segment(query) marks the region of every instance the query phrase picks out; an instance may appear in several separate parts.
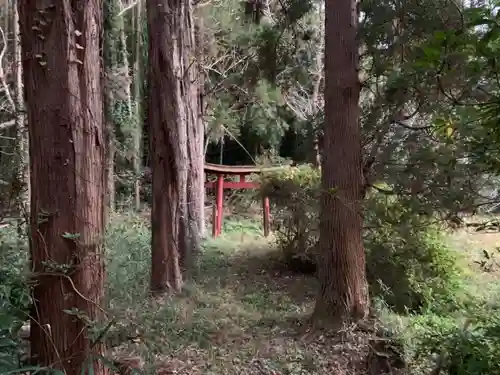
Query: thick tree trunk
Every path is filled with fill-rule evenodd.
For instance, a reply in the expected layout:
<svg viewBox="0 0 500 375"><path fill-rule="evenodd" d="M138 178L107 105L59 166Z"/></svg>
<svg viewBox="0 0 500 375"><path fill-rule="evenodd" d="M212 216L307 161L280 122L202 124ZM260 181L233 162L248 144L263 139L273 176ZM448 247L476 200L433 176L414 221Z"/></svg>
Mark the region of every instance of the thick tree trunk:
<svg viewBox="0 0 500 375"><path fill-rule="evenodd" d="M324 145L322 176L323 191L320 218L320 257L318 275L321 287L319 292L313 317L317 323L340 323L365 317L368 309L368 292L365 271L365 256L362 235L362 222L361 209L363 186L361 162L361 141L358 104L360 87L358 76L357 12L355 0L343 0L339 2L326 2L326 25L326 55L326 75Z"/></svg>
<svg viewBox="0 0 500 375"><path fill-rule="evenodd" d="M187 136L189 124L193 123L195 114L189 111L192 92L190 49L192 44L192 23L189 0L161 0L147 3L147 12L149 31L148 121L150 129L150 152L152 171L152 264L151 289L154 294L171 293L180 290L182 284L180 268L180 261L186 258L188 244L187 201L187 188L189 161Z"/></svg>
<svg viewBox="0 0 500 375"><path fill-rule="evenodd" d="M28 124L30 140L31 182L32 189L31 210L31 237L30 246L33 274L37 282L34 287L34 315L31 324L31 354L35 363L60 369L67 375L79 375L84 373L107 374L105 367L94 358L103 354L103 344L91 342L87 319L94 320L101 318L100 304L103 294L104 267L103 256L105 176L104 169L105 150L104 145L101 75L101 18L102 0L55 0L48 5L44 0L19 0L25 94L28 104ZM72 315L64 312L75 308L88 318ZM50 326L50 333L44 328Z"/></svg>

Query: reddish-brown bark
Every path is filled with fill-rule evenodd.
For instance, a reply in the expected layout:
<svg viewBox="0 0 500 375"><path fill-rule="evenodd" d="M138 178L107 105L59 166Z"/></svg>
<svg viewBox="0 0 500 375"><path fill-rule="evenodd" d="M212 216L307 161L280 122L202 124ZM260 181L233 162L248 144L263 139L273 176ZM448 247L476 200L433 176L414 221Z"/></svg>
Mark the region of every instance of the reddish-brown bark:
<svg viewBox="0 0 500 375"><path fill-rule="evenodd" d="M185 260L190 247L188 212L188 173L191 150L188 146L188 135L193 130L189 128L197 121L197 94L195 82L194 40L191 4L189 0L160 0L146 4L149 30L149 93L148 113L153 200L152 205L152 262L151 289L154 294L171 293L180 290L182 283L180 268L180 262Z"/></svg>
<svg viewBox="0 0 500 375"><path fill-rule="evenodd" d="M323 189L320 219L320 257L318 276L321 287L318 296L314 316L315 320L338 323L347 320L363 318L368 311L368 293L365 270L365 256L362 235L362 226L361 205L363 197L363 180L361 164L361 140L358 103L360 86L358 76L357 12L355 0L343 0L336 2L326 2L326 15L325 28L326 32L325 65L325 119L323 145L322 184Z"/></svg>
<svg viewBox="0 0 500 375"><path fill-rule="evenodd" d="M105 189L103 119L101 77L101 0L19 0L19 8L25 89L29 125L31 178L32 193L31 202L31 258L35 280L34 295L35 300L31 325L31 353L35 363L60 369L69 375L88 373L89 361L101 355L104 349L101 343L92 344L86 320L63 311L75 308L92 320L99 319L103 313L99 305L103 296L104 265L102 256L104 229L104 201ZM106 374L107 370L99 361L93 360L93 374ZM50 332L40 327L49 324Z"/></svg>

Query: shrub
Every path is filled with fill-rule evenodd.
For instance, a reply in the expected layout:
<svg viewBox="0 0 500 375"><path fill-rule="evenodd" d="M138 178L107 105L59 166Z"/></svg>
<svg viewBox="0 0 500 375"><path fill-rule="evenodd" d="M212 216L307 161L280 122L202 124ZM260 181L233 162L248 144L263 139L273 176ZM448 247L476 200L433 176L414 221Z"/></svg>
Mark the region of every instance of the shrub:
<svg viewBox="0 0 500 375"><path fill-rule="evenodd" d="M308 165L291 167L263 174L261 184L261 194L269 197L272 205L274 231L278 247L283 253L284 259L292 269L306 273L314 271L315 266L319 229L318 225L320 173Z"/></svg>
<svg viewBox="0 0 500 375"><path fill-rule="evenodd" d="M367 198L364 205L365 225L364 235L366 251L367 275L372 295L383 299L392 308L398 311L419 310L429 307L436 298L450 300L458 287L458 277L460 272L453 252L445 244L440 232L440 228L431 222L431 217L417 213L410 202L395 196L389 196L379 193L371 193ZM273 205L274 225L277 246L283 251L284 260L295 270L308 272L315 263L318 249L319 197L320 171L307 166L292 167L276 172L270 172L263 175L261 194L265 194L269 196Z"/></svg>
<svg viewBox="0 0 500 375"><path fill-rule="evenodd" d="M370 283L371 293L384 299L388 305L399 312L403 312L407 309L414 310L420 310L428 308L438 300L440 305L446 305L446 302L454 302L455 296L460 287L460 270L457 260L457 254L448 248L441 233L442 229L438 225L431 223L431 218L415 213L404 200L377 194L373 194L365 203L365 221L367 228L364 235L365 240L367 263L367 277Z"/></svg>
<svg viewBox="0 0 500 375"><path fill-rule="evenodd" d="M22 346L19 338L17 334L26 319L28 315L28 310L31 303L31 294L26 282L27 251L24 245L20 248L15 231L8 228L3 228L0 232L0 373L8 373L20 367L20 359Z"/></svg>
<svg viewBox="0 0 500 375"><path fill-rule="evenodd" d="M147 295L149 288L150 257L151 253L150 247L151 237L148 222L139 216L133 214L129 215L123 213L112 218L107 228L106 241L107 272L106 287L107 297L112 308L117 308L114 303L118 303L130 306L138 298L142 298Z"/></svg>
<svg viewBox="0 0 500 375"><path fill-rule="evenodd" d="M425 315L413 319L410 328L412 339L413 354L411 360L415 372L430 373L431 368L434 373L440 373L458 375L500 374L500 361L498 361L500 354L500 311L480 307L468 313L466 321L460 322L455 319L437 316L432 314Z"/></svg>

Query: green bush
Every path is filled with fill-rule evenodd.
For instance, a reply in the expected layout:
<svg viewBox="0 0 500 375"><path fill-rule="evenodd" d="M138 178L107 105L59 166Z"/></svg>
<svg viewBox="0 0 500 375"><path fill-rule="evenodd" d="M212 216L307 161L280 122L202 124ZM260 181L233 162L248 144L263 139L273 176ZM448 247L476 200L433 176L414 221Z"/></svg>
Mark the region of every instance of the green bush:
<svg viewBox="0 0 500 375"><path fill-rule="evenodd" d="M123 213L111 219L107 228L106 241L107 272L108 276L106 280L106 291L110 306L114 309L119 307L114 305L119 302L122 308L122 304L129 307L134 302L136 298L142 298L146 296L149 290L150 256L151 258L151 236L147 221L139 216L132 214L128 215Z"/></svg>
<svg viewBox="0 0 500 375"><path fill-rule="evenodd" d="M390 307L397 311L418 311L433 305L435 300L453 300L458 287L460 270L457 264L456 254L446 246L439 227L432 223L429 216L418 214L409 201L378 193L371 193L367 198L364 205L365 227L364 235L365 241L368 280L372 296L383 299ZM296 270L302 269L296 264L300 261L304 269L309 269L309 264L315 262L318 249L319 217L320 172L306 165L263 174L261 193L269 196L273 205L274 227L277 246L282 250L285 261Z"/></svg>
<svg viewBox="0 0 500 375"><path fill-rule="evenodd" d="M453 375L493 375L500 374L500 325L500 312L496 309L490 309L479 307L468 313L466 319L462 321L449 317L443 317L431 314L420 316L413 319L409 328L411 338L410 343L412 348L411 361L414 373L437 373Z"/></svg>
<svg viewBox="0 0 500 375"><path fill-rule="evenodd" d="M31 295L26 280L27 250L24 243L20 245L17 240L15 230L10 230L10 228L3 228L0 232L0 373L7 373L21 367L20 358L22 351L22 346L17 334L22 325L27 319L29 307L31 303Z"/></svg>
<svg viewBox="0 0 500 375"><path fill-rule="evenodd" d="M446 245L439 226L431 222L431 218L419 214L412 210L410 202L378 194L374 194L365 201L365 222L367 228L364 233L367 263L367 277L370 283L371 293L382 298L386 303L398 312L403 312L407 309L418 310L426 309L435 304L444 305L454 302L456 294L460 288L460 275L461 271L457 261L457 254Z"/></svg>

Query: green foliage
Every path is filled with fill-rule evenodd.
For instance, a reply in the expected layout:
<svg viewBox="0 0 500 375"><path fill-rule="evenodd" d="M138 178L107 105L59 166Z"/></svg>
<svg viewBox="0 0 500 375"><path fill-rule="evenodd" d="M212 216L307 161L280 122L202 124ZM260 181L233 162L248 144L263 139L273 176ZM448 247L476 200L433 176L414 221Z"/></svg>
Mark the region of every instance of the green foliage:
<svg viewBox="0 0 500 375"><path fill-rule="evenodd" d="M422 44L423 53L414 60L413 65L438 77L438 88L441 93L442 106L436 109L435 115L450 118L453 131L447 143L452 144L466 156L474 166L484 172L499 173L500 136L498 124L500 117L499 103L500 99L498 52L500 45L500 15L497 11L498 1L463 9L458 29L437 29Z"/></svg>
<svg viewBox="0 0 500 375"><path fill-rule="evenodd" d="M209 149L209 154L219 154L219 147L215 145L225 133L234 148L244 148L254 158L260 155L263 151L279 149L286 135L294 132L297 126L301 131L307 123L301 122L294 123L293 113L290 109L286 99L290 92L299 90L306 95L311 94L313 85L309 69L313 63L322 36L316 25L318 17L311 0L284 1L270 5L269 10L262 18L259 24L248 18L238 1L226 0L208 5L201 10L205 27L203 38L205 47L206 100L207 106L206 118L210 141L214 143ZM241 156L232 152L226 156L230 163L238 162ZM247 159L247 153L241 153L242 157Z"/></svg>
<svg viewBox="0 0 500 375"><path fill-rule="evenodd" d="M148 292L149 284L149 265L151 242L150 231L146 221L140 217L131 215L124 214L111 221L107 230L106 245L109 250L108 255L108 273L113 276L107 280L107 294L112 308L115 300L125 304L133 303L130 299L134 299L140 296L145 297Z"/></svg>
<svg viewBox="0 0 500 375"><path fill-rule="evenodd" d="M17 238L17 233L9 228L3 228L0 232L0 373L4 374L19 369L21 365L22 346L19 338L17 334L23 323L27 320L28 312L31 302L31 296L29 288L26 282L26 276L27 254L25 246L20 248Z"/></svg>
<svg viewBox="0 0 500 375"><path fill-rule="evenodd" d="M133 162L134 157L140 157L140 150L136 150L135 141L137 135L141 128L143 115L136 116L137 103L131 97L131 85L132 81L142 89L143 84L133 77L136 71L130 71L130 67L134 65L136 59L144 60L145 56L135 56L135 44L128 45L129 36L132 32L131 19L132 11L119 16L122 6L120 1L112 0L104 2L104 62L106 78L105 116L107 130L106 134L112 142L114 148L113 153L115 165L116 179L116 190L118 201L125 205L132 195L134 182L139 178L134 171ZM147 24L143 19L141 24L135 26L139 28L139 37L143 37L145 32L141 29Z"/></svg>
<svg viewBox="0 0 500 375"><path fill-rule="evenodd" d="M494 72L488 64L494 54L494 32L474 34L468 30L474 25L482 24L493 25L491 12L464 9L453 2L424 0L419 2L363 1L360 5L363 16L360 26L360 38L364 51L361 57L363 84L360 104L365 162L368 166L366 176L369 181L384 181L414 209L456 221L460 213L473 211L488 200L478 194L487 184L489 190L493 184L484 173L487 166L495 163L496 147L489 140L495 123L491 120L491 126L477 126L479 118L484 118L488 100L483 100L480 108L475 108L479 93L494 93ZM272 4L259 25L246 21L233 0L226 0L205 8L207 77L206 84L208 110L207 118L211 141L218 141L223 134L223 125L238 142L226 138L224 160L233 163L261 154L270 149L279 149L282 156L292 157L297 161L311 161L313 139L320 137L323 111L321 94L316 107L312 102L316 77L322 72L316 68L316 60L322 61L322 15L311 1L303 0ZM219 156L220 145L209 146L208 158ZM492 97L491 106L499 101ZM234 152L243 147L247 152ZM488 118L496 118L491 110ZM320 79L320 94L324 87ZM487 84L482 79L489 76Z"/></svg>
<svg viewBox="0 0 500 375"><path fill-rule="evenodd" d="M479 148L473 151L472 140L488 139L478 126L475 106L487 96L491 86L484 76L490 76L487 59L474 56L476 40L481 34L469 26L472 11L461 4L442 0L398 3L369 1L363 1L360 6L365 15L361 24L360 36L367 50L361 62L366 79L365 88L361 93L361 118L365 159L371 167L366 176L370 182L383 181L391 187L391 193L401 197L416 210L456 221L460 213L473 211L492 197L479 196L478 192L491 182L485 174L484 163L478 163Z"/></svg>
<svg viewBox="0 0 500 375"><path fill-rule="evenodd" d="M290 167L277 171L263 174L261 184L261 194L269 197L273 208L273 222L277 244L292 269L294 264L304 263L309 270L310 265L315 263L319 230L318 225L320 172L308 165Z"/></svg>
<svg viewBox="0 0 500 375"><path fill-rule="evenodd" d="M119 44L120 22L118 14L121 8L119 0L107 0L103 2L104 23L103 21L104 35L104 61L108 69L117 63L117 51L119 51Z"/></svg>
<svg viewBox="0 0 500 375"><path fill-rule="evenodd" d="M431 307L436 299L454 302L454 296L460 288L459 278L460 274L456 256L444 243L444 239L439 233L440 228L431 223L432 216L420 215L404 200L395 196L388 197L380 193L371 193L365 203L365 229L364 233L367 263L367 276L373 297L381 298L393 309L403 312L407 310L420 311ZM307 166L301 166L267 174L263 176L262 194L268 195L276 206L273 210L274 214L277 246L283 251L286 261L295 268L298 258L305 264L314 263L318 249L318 204L320 177L319 171Z"/></svg>
<svg viewBox="0 0 500 375"><path fill-rule="evenodd" d="M288 128L287 124L281 119L278 111L283 102L282 94L279 89L265 80L259 80L254 88L255 92L254 101L246 115L245 120L251 125L250 132L260 139L267 149L274 149L278 148L285 133ZM270 119L275 119L271 124L269 121Z"/></svg>
<svg viewBox="0 0 500 375"><path fill-rule="evenodd" d="M457 254L448 247L442 234L443 229L432 223L432 218L415 212L404 200L386 196L382 194L372 194L365 202L365 224L367 228L365 232L366 260L366 268L372 294L381 298L390 306L398 312L403 312L407 309L414 310L424 310L434 306L438 299L441 306L455 303L456 295L461 286L460 282L461 270L458 264Z"/></svg>
<svg viewBox="0 0 500 375"><path fill-rule="evenodd" d="M466 314L466 319L462 321L449 317L444 317L431 314L413 318L409 327L413 337L411 341L414 351L412 360L416 365L416 370L421 370L426 367L439 368L442 373L452 375L467 375L500 374L500 364L498 360L500 353L500 343L498 339L500 335L500 316L498 309L477 308ZM434 358L433 363L428 363L429 354Z"/></svg>

